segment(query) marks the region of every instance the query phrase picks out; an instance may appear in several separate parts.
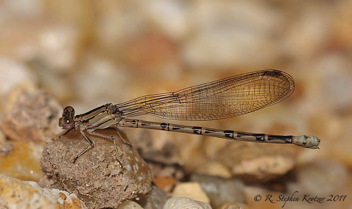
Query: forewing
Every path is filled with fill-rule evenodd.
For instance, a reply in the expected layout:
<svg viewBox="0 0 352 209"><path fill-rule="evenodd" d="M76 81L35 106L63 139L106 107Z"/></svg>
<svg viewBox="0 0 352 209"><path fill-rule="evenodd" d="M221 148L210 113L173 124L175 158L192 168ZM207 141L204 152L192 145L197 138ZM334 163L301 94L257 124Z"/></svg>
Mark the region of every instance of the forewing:
<svg viewBox="0 0 352 209"><path fill-rule="evenodd" d="M238 116L255 111L274 104L283 100L292 94L294 90L294 79L288 74L278 70L264 70L242 74L211 82L206 83L190 87L174 92L160 94L156 94L144 96L117 105L125 117L135 116L148 114L153 115L167 119L186 120L194 120L198 121L207 120L215 120L229 118Z"/></svg>

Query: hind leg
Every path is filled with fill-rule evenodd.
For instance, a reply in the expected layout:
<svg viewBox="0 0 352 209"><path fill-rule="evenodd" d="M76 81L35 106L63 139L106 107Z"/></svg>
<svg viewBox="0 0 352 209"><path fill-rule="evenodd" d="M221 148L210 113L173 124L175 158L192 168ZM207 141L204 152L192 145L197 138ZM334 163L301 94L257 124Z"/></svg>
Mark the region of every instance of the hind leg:
<svg viewBox="0 0 352 209"><path fill-rule="evenodd" d="M121 162L118 158L118 151L116 143L116 141L115 137L111 136L112 135L105 134L94 132L94 129L93 131L89 131L89 134L104 138L111 139L113 140L115 149L115 157L118 162L119 162L120 166L120 168L123 168L123 166Z"/></svg>

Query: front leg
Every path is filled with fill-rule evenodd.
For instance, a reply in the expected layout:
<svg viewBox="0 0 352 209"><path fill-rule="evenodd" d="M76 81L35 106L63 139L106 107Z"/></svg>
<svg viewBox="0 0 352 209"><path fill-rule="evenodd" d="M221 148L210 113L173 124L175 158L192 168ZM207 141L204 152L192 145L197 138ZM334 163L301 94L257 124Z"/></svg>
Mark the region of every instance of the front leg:
<svg viewBox="0 0 352 209"><path fill-rule="evenodd" d="M82 151L74 158L73 163L74 164L78 158L86 152L93 147L94 147L94 144L89 138L83 131L84 130L80 130L81 133L84 137L89 143L89 146L87 147Z"/></svg>
<svg viewBox="0 0 352 209"><path fill-rule="evenodd" d="M62 136L64 136L69 133L73 128L74 130L74 127L71 128L67 130L63 133L58 136L59 140Z"/></svg>

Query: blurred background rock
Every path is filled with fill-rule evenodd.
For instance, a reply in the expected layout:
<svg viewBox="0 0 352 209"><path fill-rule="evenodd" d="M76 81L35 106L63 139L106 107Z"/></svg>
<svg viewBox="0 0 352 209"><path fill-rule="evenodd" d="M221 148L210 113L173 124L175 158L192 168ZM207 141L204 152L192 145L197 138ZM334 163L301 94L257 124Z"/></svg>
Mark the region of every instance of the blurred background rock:
<svg viewBox="0 0 352 209"><path fill-rule="evenodd" d="M352 147L352 12L352 1L346 0L305 1L301 0L278 1L274 0L250 1L172 1L168 0L124 1L105 0L101 1L2 0L0 4L0 110L1 118L0 141L1 145L0 173L26 180L38 181L40 177L39 160L44 143L52 135L58 133L57 120L61 113L61 107L68 105L74 106L78 115L105 103L119 103L144 95L178 90L182 88L246 72L270 68L280 69L289 73L296 79L296 91L290 98L274 106L237 118L218 121L202 122L170 121L176 123L251 132L290 135L315 135L321 139L320 150L309 150L287 145L274 145L233 142L214 138L156 131L123 129L124 133L145 156L159 156L149 153L159 153L165 166L176 164L182 167L183 171L153 165L154 175L161 178L165 177L180 180L195 173L217 176L225 178L238 178L247 184L245 205L264 208L264 203L253 201L253 197L260 191L283 191L291 194L294 190L325 196L332 194L352 194ZM331 206L351 206L351 200L343 202L334 202ZM279 181L266 188L261 184ZM145 119L161 121L157 118L141 117ZM30 163L23 163L23 159L30 159Z"/></svg>

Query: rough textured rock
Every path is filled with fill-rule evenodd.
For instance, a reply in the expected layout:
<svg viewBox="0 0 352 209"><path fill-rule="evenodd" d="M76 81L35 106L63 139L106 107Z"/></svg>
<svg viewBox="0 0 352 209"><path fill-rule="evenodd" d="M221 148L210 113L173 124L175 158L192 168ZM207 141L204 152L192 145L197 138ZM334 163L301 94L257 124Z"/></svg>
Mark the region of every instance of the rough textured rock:
<svg viewBox="0 0 352 209"><path fill-rule="evenodd" d="M10 109L8 113L4 114L4 118L0 121L0 126L6 136L11 139L18 141L22 141L40 143L44 144L47 137L51 137L53 133L58 133L59 129L57 125L57 119L61 112L61 106L54 100L49 97L44 91L40 91L32 92L22 91L17 98L13 98L16 102L9 104L7 108Z"/></svg>
<svg viewBox="0 0 352 209"><path fill-rule="evenodd" d="M87 206L93 208L112 207L116 207L125 200L133 199L140 194L146 194L151 189L151 173L147 165L134 149L127 145L122 145L121 140L116 140L118 151L118 159L122 162L123 168L121 168L115 157L115 151L113 143L111 140L95 137L89 135L90 139L94 142L95 146L84 154L73 164L73 159L83 150L88 146L88 143L83 137L78 130L75 134L73 130L60 138L56 137L53 141L48 143L44 149L41 163L43 171L49 181L52 188L63 189L76 194L81 199L85 202ZM116 130L110 129L98 131L101 133L108 134L117 138Z"/></svg>
<svg viewBox="0 0 352 209"><path fill-rule="evenodd" d="M56 208L68 208L73 209L86 208L86 206L79 200L75 194L70 194L67 192L56 189L51 189L41 188L36 182L23 181L0 174L0 208Z"/></svg>

